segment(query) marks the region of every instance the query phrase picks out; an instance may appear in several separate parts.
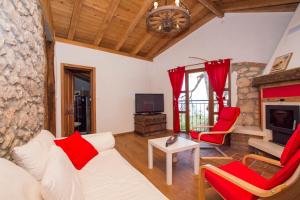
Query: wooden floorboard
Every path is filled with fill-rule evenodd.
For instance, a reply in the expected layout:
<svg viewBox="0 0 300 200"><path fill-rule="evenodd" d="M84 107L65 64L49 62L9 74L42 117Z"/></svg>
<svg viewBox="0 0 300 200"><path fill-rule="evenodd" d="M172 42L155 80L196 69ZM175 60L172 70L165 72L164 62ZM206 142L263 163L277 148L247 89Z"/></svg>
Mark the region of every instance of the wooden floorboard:
<svg viewBox="0 0 300 200"><path fill-rule="evenodd" d="M166 186L165 166L166 168L165 154L162 152L154 148L154 167L152 170L148 169L147 161L148 157L147 143L148 139L166 136L167 134L158 135L156 136L144 137L131 133L116 135L116 148L121 154L124 157L138 170L143 174L163 193L171 200L194 200L198 199L199 183L199 176L193 175L193 159L191 151L182 152L177 155L178 159L177 163L173 163L173 186ZM254 162L251 164L251 168L269 179L278 169L278 168L265 164ZM241 160L244 154L249 152L242 152L225 146L223 149L228 155L233 156L237 160ZM207 200L216 200L221 199L214 190L207 185L206 190ZM218 154L212 150L201 150L201 156L218 156ZM218 166L231 161L208 161L212 164ZM203 161L201 164L205 164Z"/></svg>

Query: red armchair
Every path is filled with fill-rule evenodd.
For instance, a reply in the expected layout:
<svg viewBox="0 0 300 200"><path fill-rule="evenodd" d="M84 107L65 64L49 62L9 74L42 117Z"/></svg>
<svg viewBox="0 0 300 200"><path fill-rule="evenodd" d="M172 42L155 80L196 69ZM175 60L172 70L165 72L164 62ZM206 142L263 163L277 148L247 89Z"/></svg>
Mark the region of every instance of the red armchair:
<svg viewBox="0 0 300 200"><path fill-rule="evenodd" d="M226 200L238 200L273 199L271 200L280 199L289 199L293 200L299 199L300 193L299 189L300 183L300 124L288 142L283 152L279 161L264 157L251 154L244 157L243 162L235 162L219 167L220 168L210 165L205 165L201 167L200 190L200 200L205 200L204 182L205 178L211 186ZM247 159L253 159L275 165L282 168L270 179L266 179L246 166Z"/></svg>
<svg viewBox="0 0 300 200"><path fill-rule="evenodd" d="M230 158L217 146L223 145L227 134L232 132L239 116L240 114L240 108L236 107L224 107L219 116L218 119L217 123L213 126L206 126L196 127L199 128L211 128L210 132L201 132L193 130L194 131L190 131L190 137L194 140L211 144L213 146L204 147L206 148L213 148L215 149L225 157ZM212 158L214 159L217 157L205 157L204 159Z"/></svg>

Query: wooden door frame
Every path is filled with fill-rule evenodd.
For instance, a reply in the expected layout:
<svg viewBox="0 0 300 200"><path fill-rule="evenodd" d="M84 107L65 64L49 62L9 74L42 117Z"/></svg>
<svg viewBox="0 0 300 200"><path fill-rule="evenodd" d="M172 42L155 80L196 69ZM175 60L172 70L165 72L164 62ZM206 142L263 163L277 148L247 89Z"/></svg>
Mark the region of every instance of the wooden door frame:
<svg viewBox="0 0 300 200"><path fill-rule="evenodd" d="M65 122L64 118L65 112L65 99L63 98L65 94L65 82L64 84L65 76L65 70L73 70L85 72L89 72L90 73L91 97L92 101L91 108L91 133L96 133L96 68L94 67L78 65L73 64L61 63L61 131L62 137L63 137L67 136L64 129L65 129Z"/></svg>
<svg viewBox="0 0 300 200"><path fill-rule="evenodd" d="M185 91L182 91L182 93L185 93L186 99L186 108L185 112L186 116L186 131L190 131L190 125L189 106L189 85L188 78L189 74L193 73L202 72L206 72L205 68L197 68L193 69L187 70L185 72ZM209 104L209 125L214 125L214 115L216 114L214 111L214 97L213 99L214 92L212 86L211 88L211 84L209 84L209 100L208 98ZM228 91L229 99L229 106L231 106L231 72L229 69L228 78L228 89L225 89L225 91Z"/></svg>

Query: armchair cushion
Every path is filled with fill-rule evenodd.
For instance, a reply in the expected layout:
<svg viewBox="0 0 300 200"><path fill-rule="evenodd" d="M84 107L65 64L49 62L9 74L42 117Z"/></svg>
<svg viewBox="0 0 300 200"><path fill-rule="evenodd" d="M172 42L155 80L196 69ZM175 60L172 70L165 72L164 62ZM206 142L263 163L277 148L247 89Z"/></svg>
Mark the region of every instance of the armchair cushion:
<svg viewBox="0 0 300 200"><path fill-rule="evenodd" d="M203 141L216 144L222 144L224 139L225 134L205 134L201 136L200 140ZM199 136L200 132L194 131L190 131L190 136L194 139L198 139L198 134Z"/></svg>
<svg viewBox="0 0 300 200"><path fill-rule="evenodd" d="M266 189L270 189L283 183L291 177L296 170L300 163L300 150L298 150L291 158L284 167L279 170L268 182Z"/></svg>
<svg viewBox="0 0 300 200"><path fill-rule="evenodd" d="M229 121L235 121L238 116L239 116L240 112L240 108L236 107L224 107L221 112L219 116L219 119L223 119Z"/></svg>
<svg viewBox="0 0 300 200"><path fill-rule="evenodd" d="M210 171L206 170L205 172L205 176L208 181L218 192L224 199L229 200L241 200L241 196L243 200L253 200L257 199L257 197L245 190L232 183L217 175ZM262 189L266 187L268 180L261 176L257 173L253 171L241 163L239 162L232 162L232 163L222 166L219 168L241 179Z"/></svg>
<svg viewBox="0 0 300 200"><path fill-rule="evenodd" d="M210 130L215 131L227 131L233 126L237 119L240 114L240 108L236 107L224 107L219 116L219 118L217 122L213 128Z"/></svg>
<svg viewBox="0 0 300 200"><path fill-rule="evenodd" d="M219 116L219 120L217 122L211 130L212 131L228 131L235 123L237 119L240 114L240 108L236 107L224 107ZM210 134L205 134L201 136L200 141L202 141L217 144L223 144L224 138L226 134L216 134L208 135ZM190 131L190 136L194 139L198 139L199 132L195 131Z"/></svg>
<svg viewBox="0 0 300 200"><path fill-rule="evenodd" d="M212 131L228 131L233 125L235 121L234 122L221 119L219 119L215 125L211 130Z"/></svg>
<svg viewBox="0 0 300 200"><path fill-rule="evenodd" d="M290 139L289 140L281 156L280 161L282 165L285 165L297 151L299 148L300 150L300 123L297 128L294 132Z"/></svg>

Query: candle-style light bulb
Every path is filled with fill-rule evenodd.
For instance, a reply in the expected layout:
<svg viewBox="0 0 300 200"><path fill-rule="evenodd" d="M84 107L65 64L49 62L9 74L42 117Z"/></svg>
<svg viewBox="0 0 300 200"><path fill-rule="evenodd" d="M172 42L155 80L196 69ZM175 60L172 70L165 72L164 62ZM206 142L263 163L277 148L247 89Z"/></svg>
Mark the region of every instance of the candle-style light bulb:
<svg viewBox="0 0 300 200"><path fill-rule="evenodd" d="M176 6L180 6L180 0L175 0L175 4Z"/></svg>
<svg viewBox="0 0 300 200"><path fill-rule="evenodd" d="M158 2L155 1L154 4L154 9L157 9L158 7Z"/></svg>

